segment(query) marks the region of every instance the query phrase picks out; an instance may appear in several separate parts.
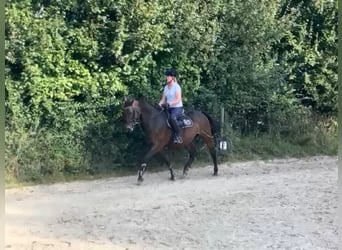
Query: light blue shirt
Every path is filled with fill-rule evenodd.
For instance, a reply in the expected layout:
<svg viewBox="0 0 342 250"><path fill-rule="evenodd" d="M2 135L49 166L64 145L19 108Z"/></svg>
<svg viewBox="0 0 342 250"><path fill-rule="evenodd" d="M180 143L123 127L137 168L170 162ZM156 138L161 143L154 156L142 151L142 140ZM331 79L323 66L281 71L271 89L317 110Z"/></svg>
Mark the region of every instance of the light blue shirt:
<svg viewBox="0 0 342 250"><path fill-rule="evenodd" d="M164 93L163 91L167 103L170 103L176 100L176 92L180 92L181 94L181 88L177 82L174 82L171 87L170 90L167 84L164 88ZM171 106L174 107L183 107L182 99L178 104Z"/></svg>

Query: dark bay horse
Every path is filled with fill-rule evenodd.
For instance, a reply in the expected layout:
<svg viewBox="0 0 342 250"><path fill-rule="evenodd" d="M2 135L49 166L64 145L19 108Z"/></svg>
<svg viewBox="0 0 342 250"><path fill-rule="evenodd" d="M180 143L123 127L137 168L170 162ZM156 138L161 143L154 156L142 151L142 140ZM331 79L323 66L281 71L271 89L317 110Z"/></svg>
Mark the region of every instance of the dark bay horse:
<svg viewBox="0 0 342 250"><path fill-rule="evenodd" d="M126 100L124 106L124 118L126 128L132 132L136 124L140 124L145 134L149 139L152 144L152 146L148 152L139 163L140 165L138 172L138 183L143 182L143 175L146 169L148 160L154 155L159 154L170 170L171 175L170 179L175 180L175 175L170 163L163 151L164 147L184 147L189 153L189 158L184 167L183 171L183 175L186 175L189 168L194 160L196 152L194 142L195 137L198 136L202 139L209 149L214 166L214 171L213 176L217 176L218 172L217 160L214 135L220 131L220 124L209 116L209 115L201 111L189 111L186 115L191 118L193 125L192 127L182 128L180 134L183 140L183 144L174 144L172 138L173 133L167 122L167 115L166 111L159 107L154 106L150 104L143 98Z"/></svg>

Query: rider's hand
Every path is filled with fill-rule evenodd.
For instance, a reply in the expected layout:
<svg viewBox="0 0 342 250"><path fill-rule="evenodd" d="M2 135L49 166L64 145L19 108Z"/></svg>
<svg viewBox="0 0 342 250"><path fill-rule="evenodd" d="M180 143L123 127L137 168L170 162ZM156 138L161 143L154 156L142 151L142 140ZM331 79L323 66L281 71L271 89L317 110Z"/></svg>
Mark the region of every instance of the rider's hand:
<svg viewBox="0 0 342 250"><path fill-rule="evenodd" d="M170 105L168 103L164 103L160 105L162 106L161 107L165 109L169 108Z"/></svg>

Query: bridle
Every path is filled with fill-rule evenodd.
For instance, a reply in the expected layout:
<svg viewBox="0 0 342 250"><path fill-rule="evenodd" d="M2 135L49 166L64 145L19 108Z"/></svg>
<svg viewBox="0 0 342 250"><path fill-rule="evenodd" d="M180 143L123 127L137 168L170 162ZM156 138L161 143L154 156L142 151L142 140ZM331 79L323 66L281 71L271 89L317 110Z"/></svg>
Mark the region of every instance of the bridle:
<svg viewBox="0 0 342 250"><path fill-rule="evenodd" d="M141 111L140 106L136 105L134 101L130 106L124 107L125 112L127 110L131 115L130 119L127 123L127 128L128 126L130 130L133 130L135 126L141 123ZM155 117L161 113L165 111L165 109L161 109L161 110L152 116L151 119ZM169 115L168 112L166 112L167 116Z"/></svg>
<svg viewBox="0 0 342 250"><path fill-rule="evenodd" d="M138 124L140 124L140 117L141 113L139 108L135 107L132 106L134 105L126 107L124 109L129 111L132 115L131 120L130 119L129 124L133 127Z"/></svg>

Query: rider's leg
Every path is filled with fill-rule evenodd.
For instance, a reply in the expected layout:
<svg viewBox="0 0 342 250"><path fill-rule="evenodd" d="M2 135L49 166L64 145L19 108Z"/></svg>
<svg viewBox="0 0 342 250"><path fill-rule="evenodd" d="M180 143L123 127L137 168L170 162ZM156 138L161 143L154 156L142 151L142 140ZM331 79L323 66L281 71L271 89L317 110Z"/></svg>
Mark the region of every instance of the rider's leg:
<svg viewBox="0 0 342 250"><path fill-rule="evenodd" d="M177 117L182 114L183 110L182 108L170 108L170 118L169 120L175 134L174 143L182 143L182 139L180 135L180 129L177 122Z"/></svg>

